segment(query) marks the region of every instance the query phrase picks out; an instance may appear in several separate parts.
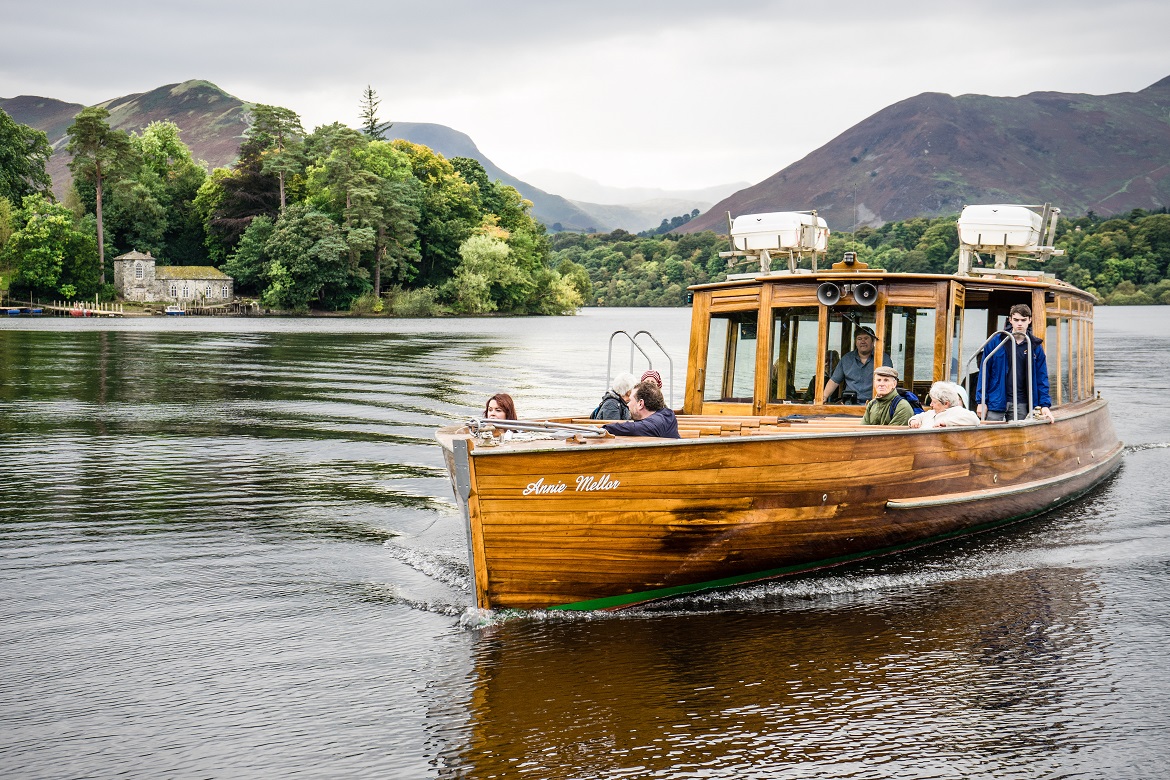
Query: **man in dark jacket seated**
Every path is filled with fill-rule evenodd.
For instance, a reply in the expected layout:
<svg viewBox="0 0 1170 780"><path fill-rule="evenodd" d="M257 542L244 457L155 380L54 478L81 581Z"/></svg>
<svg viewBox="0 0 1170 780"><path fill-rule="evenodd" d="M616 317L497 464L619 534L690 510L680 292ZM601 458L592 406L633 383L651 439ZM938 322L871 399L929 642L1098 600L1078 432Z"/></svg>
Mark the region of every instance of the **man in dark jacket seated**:
<svg viewBox="0 0 1170 780"><path fill-rule="evenodd" d="M602 426L611 434L625 436L644 436L679 439L677 420L672 410L666 408L661 390L652 380L646 380L635 386L631 393L629 408L633 421L612 423Z"/></svg>

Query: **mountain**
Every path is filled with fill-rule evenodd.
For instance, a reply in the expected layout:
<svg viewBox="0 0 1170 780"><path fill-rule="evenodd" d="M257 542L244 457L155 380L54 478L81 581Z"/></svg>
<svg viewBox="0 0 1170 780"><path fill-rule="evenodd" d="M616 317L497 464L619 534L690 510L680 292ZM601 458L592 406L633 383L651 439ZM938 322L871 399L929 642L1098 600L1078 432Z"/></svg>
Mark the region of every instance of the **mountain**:
<svg viewBox="0 0 1170 780"><path fill-rule="evenodd" d="M914 217L958 213L966 203L1053 203L1067 215L1123 213L1135 208L1158 209L1170 203L1170 76L1139 92L1099 96L1046 92L1014 97L925 93L887 107L849 129L809 155L759 183L731 195L683 227L680 232L726 231L726 211L736 215L774 211L814 209L837 231Z"/></svg>
<svg viewBox="0 0 1170 780"><path fill-rule="evenodd" d="M246 115L250 105L207 81L193 80L113 99L100 104L109 110L111 127L128 131L140 131L153 121L170 120L180 128L182 140L189 146L195 159L205 161L212 168L230 165L235 160L247 126ZM482 153L467 135L438 124L395 122L386 136L426 145L446 157L465 156L478 160L493 180L498 179L514 187L533 203L533 216L550 227L557 223L566 229L610 230L621 222L610 222L611 214L601 218L559 196L548 193L503 171ZM16 121L45 131L54 150L47 167L54 182L54 192L62 198L72 177L67 168L66 131L75 116L84 106L44 97L19 96L14 98L0 98L0 107ZM625 214L618 217L641 223L647 220L646 216ZM655 226L669 213L662 213L652 220Z"/></svg>
<svg viewBox="0 0 1170 780"><path fill-rule="evenodd" d="M100 104L110 110L110 127L130 131L141 131L153 121L170 120L180 128L182 140L189 146L195 159L204 161L214 168L228 165L235 160L247 123L245 119L248 105L209 82L197 80L163 86L151 91L113 99ZM54 181L54 191L60 199L72 181L67 166L70 158L64 149L67 142L66 132L75 115L86 106L42 97L21 96L13 98L0 98L0 107L16 121L46 132L54 151L47 168Z"/></svg>
<svg viewBox="0 0 1170 780"><path fill-rule="evenodd" d="M396 122L391 123L383 132L388 140L400 139L427 146L447 158L464 157L475 159L482 164L490 180L498 180L517 189L524 197L533 203L532 213L535 218L550 227L557 225L570 230L584 230L590 228L597 230L608 230L610 226L561 196L548 193L503 171L482 153L468 135L442 125L427 123Z"/></svg>
<svg viewBox="0 0 1170 780"><path fill-rule="evenodd" d="M691 190L672 190L644 187L611 187L575 173L542 169L523 174L526 180L546 190L556 192L573 201L604 205L640 205L658 201L694 201L688 212L695 207L703 208L730 195L739 190L749 186L748 182L731 183Z"/></svg>

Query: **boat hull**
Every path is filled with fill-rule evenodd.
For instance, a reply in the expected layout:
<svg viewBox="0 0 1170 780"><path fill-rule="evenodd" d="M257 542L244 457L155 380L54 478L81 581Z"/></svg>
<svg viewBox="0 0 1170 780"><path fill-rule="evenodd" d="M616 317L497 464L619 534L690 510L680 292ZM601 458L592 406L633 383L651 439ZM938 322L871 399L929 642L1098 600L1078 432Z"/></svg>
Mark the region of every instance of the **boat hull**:
<svg viewBox="0 0 1170 780"><path fill-rule="evenodd" d="M1119 467L1121 449L1103 401L1095 400L1064 409L1055 424L1034 423L922 431L882 427L786 433L684 440L613 439L597 444L551 444L529 448L476 448L468 436L440 433L467 524L477 606L484 608L612 609L663 597L795 573L898 551L984 530L1048 511L1087 492Z"/></svg>

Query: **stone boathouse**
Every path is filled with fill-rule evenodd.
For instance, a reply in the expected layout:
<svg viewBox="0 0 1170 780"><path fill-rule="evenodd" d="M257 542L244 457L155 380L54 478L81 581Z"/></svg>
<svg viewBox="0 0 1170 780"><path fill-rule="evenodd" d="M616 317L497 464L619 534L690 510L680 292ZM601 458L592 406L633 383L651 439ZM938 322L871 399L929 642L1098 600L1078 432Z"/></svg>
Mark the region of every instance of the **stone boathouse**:
<svg viewBox="0 0 1170 780"><path fill-rule="evenodd" d="M212 266L156 266L156 260L148 253L131 251L113 259L114 283L123 299L129 301L160 301L209 305L230 302L234 296L234 279Z"/></svg>

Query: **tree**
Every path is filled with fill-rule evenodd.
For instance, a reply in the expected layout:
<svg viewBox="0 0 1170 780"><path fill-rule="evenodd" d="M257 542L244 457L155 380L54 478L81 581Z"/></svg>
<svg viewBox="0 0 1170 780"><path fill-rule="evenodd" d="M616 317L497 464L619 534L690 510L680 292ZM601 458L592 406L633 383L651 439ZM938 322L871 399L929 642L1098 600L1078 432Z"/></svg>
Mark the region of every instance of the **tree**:
<svg viewBox="0 0 1170 780"><path fill-rule="evenodd" d="M385 131L391 128L393 124L386 124L383 128L377 116L377 109L381 101L371 86L367 85L360 103L360 114L363 132L370 140L385 140Z"/></svg>
<svg viewBox="0 0 1170 780"><path fill-rule="evenodd" d="M479 314L496 310L497 305L492 296L492 287L500 285L506 285L515 281L515 268L508 260L510 250L504 242L490 236L481 234L470 237L460 245L459 250L462 259L449 285L456 310L464 313Z"/></svg>
<svg viewBox="0 0 1170 780"><path fill-rule="evenodd" d="M278 219L265 248L271 260L267 273L269 284L262 297L266 305L290 310L305 310L313 300L329 308L344 308L356 296L346 262L348 247L339 228L328 215L301 204L292 204Z"/></svg>
<svg viewBox="0 0 1170 780"><path fill-rule="evenodd" d="M181 139L179 127L169 120L153 122L135 139L139 146L144 168L154 176L154 196L165 211L165 228L161 251L171 264L206 264L207 251L205 247L206 232L194 202L207 176L205 165L194 160L189 149Z"/></svg>
<svg viewBox="0 0 1170 780"><path fill-rule="evenodd" d="M131 153L131 143L128 133L111 129L108 123L109 111L102 107L90 107L79 112L66 132L70 140L66 148L72 157L69 166L76 180L92 184L95 189L96 217L100 284L105 285L103 207L103 184L106 177L114 174Z"/></svg>
<svg viewBox="0 0 1170 780"><path fill-rule="evenodd" d="M235 280L235 288L239 293L260 294L267 276L268 265L270 261L266 245L272 236L274 228L272 220L261 214L253 219L242 236L234 252L222 269Z"/></svg>
<svg viewBox="0 0 1170 780"><path fill-rule="evenodd" d="M418 283L424 286L439 285L451 277L461 261L459 247L483 222L476 204L474 189L462 178L449 161L429 148L399 139L391 142L394 148L406 154L410 161L413 177L421 183L420 215L418 225L419 250L421 254Z"/></svg>
<svg viewBox="0 0 1170 780"><path fill-rule="evenodd" d="M46 164L52 152L46 133L14 121L6 112L0 109L0 197L6 198L13 204L20 203L24 196L36 193L50 194L52 185L51 178L46 171Z"/></svg>
<svg viewBox="0 0 1170 780"><path fill-rule="evenodd" d="M304 168L298 140L304 133L299 116L290 109L257 103L251 110L252 123L244 135L259 146L263 158L262 169L264 173L276 176L279 184L280 210L284 210L287 204L286 179Z"/></svg>
<svg viewBox="0 0 1170 780"><path fill-rule="evenodd" d="M13 221L16 228L5 245L3 258L15 268L14 283L26 287L30 294L55 294L68 288L82 288L87 292L93 290L93 280L87 272L94 264L97 249L92 236L88 231L75 225L72 212L64 206L52 202L43 194L37 193L25 197Z"/></svg>

